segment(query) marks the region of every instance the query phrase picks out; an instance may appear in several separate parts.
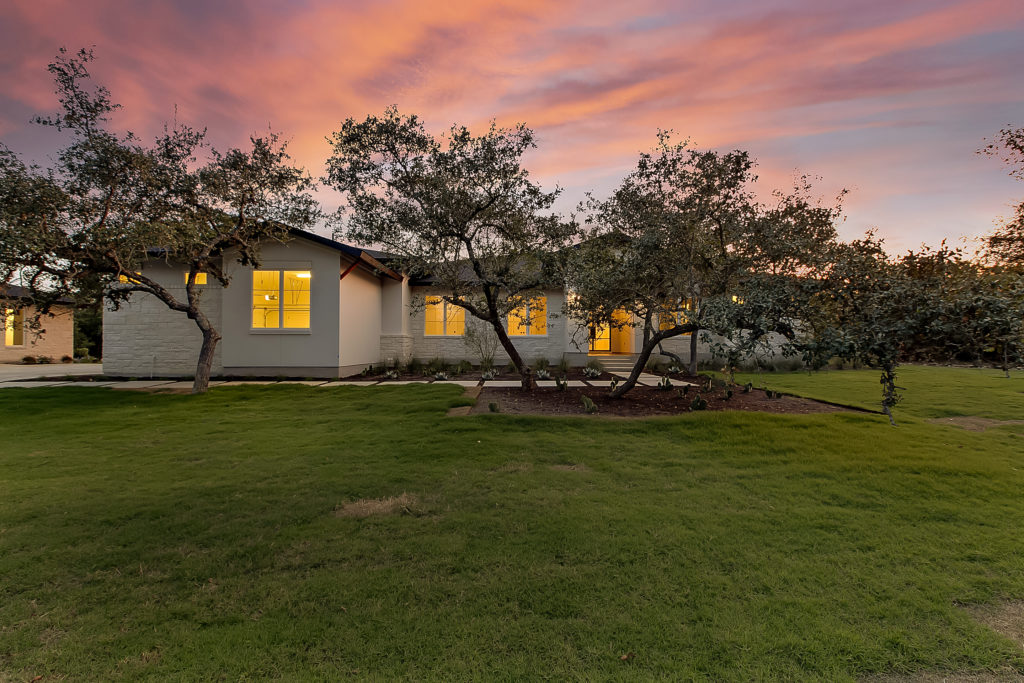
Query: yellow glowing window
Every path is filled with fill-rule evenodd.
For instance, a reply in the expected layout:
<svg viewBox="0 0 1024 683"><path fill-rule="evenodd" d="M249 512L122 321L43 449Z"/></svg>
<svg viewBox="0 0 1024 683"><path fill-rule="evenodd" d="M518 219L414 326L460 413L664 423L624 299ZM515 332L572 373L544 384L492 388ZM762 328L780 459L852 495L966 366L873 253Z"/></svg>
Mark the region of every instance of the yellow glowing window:
<svg viewBox="0 0 1024 683"><path fill-rule="evenodd" d="M10 310L9 308L5 313L3 320L4 324L4 342L5 346L24 346L24 309Z"/></svg>
<svg viewBox="0 0 1024 683"><path fill-rule="evenodd" d="M118 282L122 284L127 284L131 283L136 284L139 282L135 279L125 274L118 274Z"/></svg>
<svg viewBox="0 0 1024 683"><path fill-rule="evenodd" d="M207 273L203 272L197 272L195 278L195 285L207 285ZM187 271L184 275L184 281L187 285L189 274Z"/></svg>
<svg viewBox="0 0 1024 683"><path fill-rule="evenodd" d="M464 334L465 326L465 308L446 302L439 296L427 296L425 310L425 335L436 336L460 336Z"/></svg>
<svg viewBox="0 0 1024 683"><path fill-rule="evenodd" d="M746 302L743 298L733 294L731 298L734 303L742 305Z"/></svg>
<svg viewBox="0 0 1024 683"><path fill-rule="evenodd" d="M546 297L537 297L529 300L508 314L508 335L513 336L522 336L545 335L547 331Z"/></svg>
<svg viewBox="0 0 1024 683"><path fill-rule="evenodd" d="M688 320L686 312L691 310L692 305L691 300L686 300L681 310L672 311L670 306L666 305L664 311L659 314L660 328L662 331L673 328L677 325L684 325Z"/></svg>
<svg viewBox="0 0 1024 683"><path fill-rule="evenodd" d="M310 325L310 295L311 271L277 270L255 270L253 274L252 297L252 328L257 329L308 329Z"/></svg>

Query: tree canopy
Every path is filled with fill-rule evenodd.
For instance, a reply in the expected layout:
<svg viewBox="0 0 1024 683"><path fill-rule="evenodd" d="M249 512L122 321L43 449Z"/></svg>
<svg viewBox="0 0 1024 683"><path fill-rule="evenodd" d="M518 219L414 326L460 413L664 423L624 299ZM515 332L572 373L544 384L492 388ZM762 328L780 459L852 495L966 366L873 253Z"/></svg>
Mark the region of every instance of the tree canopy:
<svg viewBox="0 0 1024 683"><path fill-rule="evenodd" d="M202 271L225 287L229 284L224 255L246 264L258 263L260 240L287 238L287 226L299 227L311 224L319 213L308 174L292 165L284 144L276 133L250 139L250 148L220 152L205 146L205 132L175 123L148 145L131 132L119 133L111 126L111 116L118 108L105 87L92 85L87 65L94 57L87 49L72 55L63 50L48 68L55 81L60 112L36 121L54 132L66 131L71 137L49 169L27 164L0 142L0 282L19 281L30 292L12 305L32 304L38 320L57 299L101 291L114 306L136 293L149 294L195 321L203 337L193 391L205 391L219 334L202 308L202 290L196 287L196 275ZM155 258L183 265L189 270L184 292L171 290L145 274L144 265Z"/></svg>

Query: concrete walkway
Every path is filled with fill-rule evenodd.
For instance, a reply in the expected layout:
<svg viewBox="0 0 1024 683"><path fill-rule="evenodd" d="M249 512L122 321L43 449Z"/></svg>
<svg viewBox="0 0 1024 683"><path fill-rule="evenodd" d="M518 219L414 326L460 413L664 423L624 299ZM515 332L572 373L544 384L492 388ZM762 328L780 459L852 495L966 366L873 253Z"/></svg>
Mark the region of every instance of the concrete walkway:
<svg viewBox="0 0 1024 683"><path fill-rule="evenodd" d="M67 376L96 375L103 374L102 364L96 363L73 363L65 364L61 363L29 365L0 363L0 383L15 380L24 380L46 378L52 378L59 379Z"/></svg>

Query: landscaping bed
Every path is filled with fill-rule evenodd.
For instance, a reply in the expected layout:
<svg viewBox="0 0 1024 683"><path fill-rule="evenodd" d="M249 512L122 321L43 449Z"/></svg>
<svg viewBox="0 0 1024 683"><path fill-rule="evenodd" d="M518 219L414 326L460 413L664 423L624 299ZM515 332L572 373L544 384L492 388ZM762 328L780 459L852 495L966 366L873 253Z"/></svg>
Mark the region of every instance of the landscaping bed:
<svg viewBox="0 0 1024 683"><path fill-rule="evenodd" d="M692 386L684 396L677 387L669 390L638 385L621 398L611 398L607 386L583 387L570 387L562 391L555 388L538 388L530 392L515 388L487 387L485 384L472 411L475 414L493 412L490 405L496 404L497 412L530 415L566 415L587 414L582 401L584 395L596 405L596 415L623 417L640 417L683 414L696 411L692 404L698 393ZM732 388L732 397L727 397L727 387L698 392L707 405L702 410L712 411L733 410L793 414L830 413L849 409L828 403L787 395L769 398L768 391L753 389L746 393L738 386ZM695 384L700 378L688 378Z"/></svg>

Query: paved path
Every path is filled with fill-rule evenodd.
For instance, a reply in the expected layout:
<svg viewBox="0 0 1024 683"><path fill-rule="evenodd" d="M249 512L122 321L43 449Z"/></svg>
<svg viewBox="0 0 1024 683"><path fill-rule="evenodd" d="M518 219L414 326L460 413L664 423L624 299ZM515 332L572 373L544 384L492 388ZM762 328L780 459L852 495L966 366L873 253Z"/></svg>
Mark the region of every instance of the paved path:
<svg viewBox="0 0 1024 683"><path fill-rule="evenodd" d="M39 364L35 365L7 364L0 363L0 382L5 382L13 380L22 380L46 378L61 378L71 375L77 376L84 375L102 374L102 364L97 363L65 364L61 363L55 364Z"/></svg>

